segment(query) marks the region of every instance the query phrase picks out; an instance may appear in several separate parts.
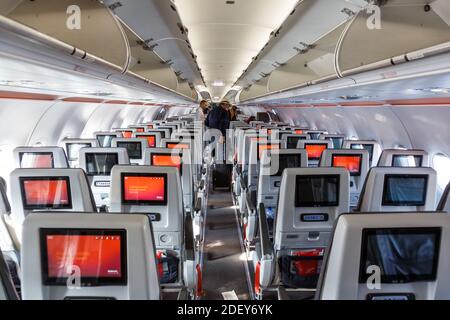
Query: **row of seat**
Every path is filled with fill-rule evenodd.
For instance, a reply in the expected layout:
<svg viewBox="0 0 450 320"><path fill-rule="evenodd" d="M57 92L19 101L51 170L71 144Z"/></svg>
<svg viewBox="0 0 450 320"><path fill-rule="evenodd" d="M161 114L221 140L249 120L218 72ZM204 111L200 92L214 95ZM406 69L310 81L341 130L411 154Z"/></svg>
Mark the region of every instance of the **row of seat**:
<svg viewBox="0 0 450 320"><path fill-rule="evenodd" d="M10 259L15 265L21 281L15 284L24 299L77 299L87 297L102 299L159 299L162 291L165 296L176 293L179 298L194 298L201 294L201 268L198 249L195 242L194 228L201 229L201 201L207 172L199 170L198 175L192 173L190 157L193 152L195 141L177 136L165 142L174 142L174 148L148 148L146 139L143 149L149 165L130 165L128 148L114 147L114 141L134 142L132 138L120 138L116 137L111 140L112 146L98 147L93 141L91 145L66 147L69 164L74 168L68 168L60 148L30 148L22 147L15 150L18 166L37 166L41 168L20 168L13 171L10 178L11 211L5 196L1 235L10 246L1 246L4 253L11 253ZM201 123L190 124L173 121L165 123L147 124L155 127L159 125L172 126L176 134L180 129L202 131ZM100 214L96 208L104 204L102 194L108 194L108 207ZM63 143L86 143L86 139L65 139ZM204 182L197 184L194 197L194 178ZM100 196L95 199L90 186ZM185 144L188 148L178 148L179 144ZM61 164L61 168L55 168L55 164ZM47 156L53 161L44 161ZM53 168L44 168L51 163ZM42 261L37 267L36 261ZM200 218L195 225L195 218Z"/></svg>
<svg viewBox="0 0 450 320"><path fill-rule="evenodd" d="M341 145L349 149L333 148L335 144L325 140L326 134L320 132L319 140L298 139L297 148L287 148L287 144L266 135L268 131L282 133L287 130L283 127L258 124L259 130L254 130L255 123L248 126L239 122L235 133L236 153L234 171L234 192L240 208L242 225L250 259L253 263L255 291L256 298L262 298L266 291L277 290L280 296L286 298L286 290L297 293L315 289L325 262L332 264L337 262L322 260L335 236L346 238L348 230L343 227L344 234L337 235L335 224L347 220L346 213L354 211L351 215L367 217L369 211L382 220L381 215L374 212L389 212L393 220L400 224L408 225L408 217L397 212L423 212L436 210L436 172L430 168L427 153L419 150L390 150L378 151L379 144L372 141L370 149L363 146L370 141L344 141ZM353 297L354 291L345 289L334 272L328 280L333 283L328 287L324 285L325 293L319 290L318 298L370 298L362 294ZM340 250L338 255L341 259L346 254L354 255L354 260L359 258L360 250L342 251L344 247L338 246L330 249ZM440 292L428 293L421 291L414 296L422 299L444 297ZM447 211L450 204L442 200L437 211ZM379 166L370 168L370 154L376 158ZM449 223L447 218L441 219L437 213L432 214L434 220ZM376 226L375 221L360 219L359 224L363 221ZM380 298L380 291L369 296ZM380 270L387 273L387 266L383 265ZM398 261L399 265L393 268L406 268ZM359 148L349 148L354 142ZM335 295L327 294L331 287ZM399 243L394 241L391 250ZM303 128L302 135L309 132ZM393 281L399 281L401 274ZM421 264L420 259L413 263ZM444 193L443 200L449 196ZM388 254L380 250L381 255ZM400 293L397 297L406 297ZM390 235L387 241L393 240Z"/></svg>

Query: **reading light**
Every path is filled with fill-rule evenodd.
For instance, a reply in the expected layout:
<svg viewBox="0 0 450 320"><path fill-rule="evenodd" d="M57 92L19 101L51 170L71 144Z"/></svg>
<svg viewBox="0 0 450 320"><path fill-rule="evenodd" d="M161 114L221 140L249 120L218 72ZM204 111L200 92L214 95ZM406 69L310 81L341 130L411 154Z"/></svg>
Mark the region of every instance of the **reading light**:
<svg viewBox="0 0 450 320"><path fill-rule="evenodd" d="M224 82L220 80L217 80L213 82L212 85L212 86L217 87L222 87L224 86Z"/></svg>

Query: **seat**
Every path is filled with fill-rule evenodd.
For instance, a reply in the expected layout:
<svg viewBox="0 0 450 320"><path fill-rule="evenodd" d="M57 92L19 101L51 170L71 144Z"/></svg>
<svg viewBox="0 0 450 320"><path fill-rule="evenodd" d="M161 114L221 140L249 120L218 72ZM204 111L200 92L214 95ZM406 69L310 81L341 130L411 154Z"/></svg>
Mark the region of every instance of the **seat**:
<svg viewBox="0 0 450 320"><path fill-rule="evenodd" d="M361 194L359 203L356 211L363 212L386 212L431 211L435 210L436 200L437 178L436 171L431 168L414 168L392 167L372 167L368 174Z"/></svg>
<svg viewBox="0 0 450 320"><path fill-rule="evenodd" d="M115 147L124 148L127 150L129 160L131 164L138 165L143 165L143 159L145 151L148 147L148 143L147 139L143 138L114 138L112 141L112 148L117 148Z"/></svg>
<svg viewBox="0 0 450 320"><path fill-rule="evenodd" d="M285 169L282 176L277 212L274 229L274 241L270 242L265 206L261 203L258 208L259 230L259 239L255 247L255 251L252 257L255 264L255 294L260 299L264 297L264 291L280 287L287 288L292 291L301 291L315 289L319 274L324 252L329 243L334 222L339 215L349 211L349 173L345 168L338 167L334 168L307 168Z"/></svg>
<svg viewBox="0 0 450 320"><path fill-rule="evenodd" d="M332 147L332 142L329 140L299 140L297 146L297 148L304 149L307 151L308 157L308 165L311 167L315 167L319 166L320 159L322 155L322 152L326 149L331 149Z"/></svg>
<svg viewBox="0 0 450 320"><path fill-rule="evenodd" d="M380 157L382 150L381 146L377 141L373 140L344 140L343 147L341 148L346 149L366 149L369 153L369 157L370 167L372 167L376 166Z"/></svg>
<svg viewBox="0 0 450 320"><path fill-rule="evenodd" d="M27 215L33 212L51 211L52 212L65 212L69 211L78 212L96 212L96 207L95 202L85 173L82 169L76 168L74 169L16 169L10 173L11 217L17 231L21 231L21 226Z"/></svg>
<svg viewBox="0 0 450 320"><path fill-rule="evenodd" d="M12 279L9 270L7 263L4 258L2 254L0 254L0 301L7 300L19 300L19 296L16 290Z"/></svg>
<svg viewBox="0 0 450 320"><path fill-rule="evenodd" d="M364 213L358 214L345 214L340 216L337 221L330 246L323 263L316 298L320 300L429 300L450 299L450 279L448 275L450 271L449 249L450 237L450 215L442 213L425 214L420 212L403 213L389 212L389 214Z"/></svg>
<svg viewBox="0 0 450 320"><path fill-rule="evenodd" d="M287 131L289 132L284 132L280 134L280 139L282 142L283 147L289 149L297 149L299 139L300 140L310 140L310 136L306 134L295 134L295 131Z"/></svg>
<svg viewBox="0 0 450 320"><path fill-rule="evenodd" d="M13 155L16 168L68 168L69 166L64 149L60 147L28 147L25 146L21 147L16 147L13 151Z"/></svg>
<svg viewBox="0 0 450 320"><path fill-rule="evenodd" d="M341 149L343 145L344 139L345 141L346 136L342 134L321 134L319 137L319 139L329 140L332 141L332 149Z"/></svg>
<svg viewBox="0 0 450 320"><path fill-rule="evenodd" d="M450 213L450 182L449 182L441 197L440 201L437 208L438 211L443 211L449 213Z"/></svg>
<svg viewBox="0 0 450 320"><path fill-rule="evenodd" d="M192 217L184 211L180 177L178 169L173 167L139 166L114 166L112 172L112 182L110 195L111 203L111 212L124 213L136 213L147 214L152 222L159 266L167 261L168 273L160 274L161 285L166 289L188 289L192 295L197 294L196 289L202 286L196 281L201 281L201 270L195 254Z"/></svg>
<svg viewBox="0 0 450 320"><path fill-rule="evenodd" d="M377 165L381 167L387 166L398 167L429 167L430 165L429 156L427 151L421 150L414 150L392 149L386 149L382 151L382 152Z"/></svg>
<svg viewBox="0 0 450 320"><path fill-rule="evenodd" d="M152 226L147 216L140 214L84 214L69 212L62 213L35 213L26 217L23 227L24 231L22 251L22 294L24 300L159 300L161 295L160 291Z"/></svg>
<svg viewBox="0 0 450 320"><path fill-rule="evenodd" d="M79 160L79 151L81 148L92 147L98 147L98 139L82 139L68 138L64 138L60 143L66 152L67 158L69 162L69 166L76 169L79 165L78 158Z"/></svg>
<svg viewBox="0 0 450 320"><path fill-rule="evenodd" d="M161 141L161 133L159 132L155 132L151 133L147 132L140 133L142 132L136 132L131 136L134 138L143 138L147 140L148 144L148 148L155 148L160 147Z"/></svg>
<svg viewBox="0 0 450 320"><path fill-rule="evenodd" d="M245 235L245 240L252 244L258 228L257 221L257 214L256 209L262 202L266 210L266 216L268 220L270 235L272 232L274 219L277 210L279 193L280 191L281 179L284 169L293 168L308 167L308 162L306 150L279 149L279 150L266 151L262 153L262 158L259 165L260 166L256 201L256 205L250 210L248 210L248 215L246 225L244 225Z"/></svg>
<svg viewBox="0 0 450 320"><path fill-rule="evenodd" d="M118 165L129 165L130 163L128 156L127 149L123 148L108 148L84 148L80 150L79 163L80 168L86 172L95 201L97 208L109 208L110 206L109 192L111 183L111 171L113 166Z"/></svg>
<svg viewBox="0 0 450 320"><path fill-rule="evenodd" d="M321 167L344 167L350 172L350 207L355 208L358 204L359 199L369 168L369 154L367 150L336 149L327 149L323 151L320 164Z"/></svg>
<svg viewBox="0 0 450 320"><path fill-rule="evenodd" d="M115 138L122 138L122 134L119 132L98 131L93 133L94 137L98 142L98 146L101 147L111 148L112 139Z"/></svg>

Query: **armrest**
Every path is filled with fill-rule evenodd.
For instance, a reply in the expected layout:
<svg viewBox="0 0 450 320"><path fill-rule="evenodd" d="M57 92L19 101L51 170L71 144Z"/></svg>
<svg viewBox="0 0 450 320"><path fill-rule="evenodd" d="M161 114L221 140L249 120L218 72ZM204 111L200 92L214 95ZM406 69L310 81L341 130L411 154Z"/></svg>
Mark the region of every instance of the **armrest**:
<svg viewBox="0 0 450 320"><path fill-rule="evenodd" d="M242 176L241 174L240 176L240 183L241 189L245 189L243 190L247 189L246 183L243 177Z"/></svg>
<svg viewBox="0 0 450 320"><path fill-rule="evenodd" d="M198 188L199 190L203 190L205 187L205 180L200 180L200 182Z"/></svg>
<svg viewBox="0 0 450 320"><path fill-rule="evenodd" d="M194 208L194 212L201 212L202 208L202 199L201 197L197 197L195 201Z"/></svg>
<svg viewBox="0 0 450 320"><path fill-rule="evenodd" d="M247 192L245 200L246 202L246 206L248 210L249 214L251 212L256 213L256 209L255 205L252 201L251 197L251 193L249 192Z"/></svg>
<svg viewBox="0 0 450 320"><path fill-rule="evenodd" d="M185 219L184 233L185 253L185 260L190 261L194 261L195 259L195 252L194 254L195 247L194 243L193 226L192 215L188 214Z"/></svg>
<svg viewBox="0 0 450 320"><path fill-rule="evenodd" d="M0 253L0 280L3 285L5 290L5 294L8 300L19 300L19 298L14 286L13 280L11 279L8 267L5 261L1 252Z"/></svg>
<svg viewBox="0 0 450 320"><path fill-rule="evenodd" d="M258 219L259 217L259 234L261 246L261 256L263 257L267 255L273 256L273 249L272 245L270 241L269 233L269 229L267 221L265 206L262 202L259 205Z"/></svg>

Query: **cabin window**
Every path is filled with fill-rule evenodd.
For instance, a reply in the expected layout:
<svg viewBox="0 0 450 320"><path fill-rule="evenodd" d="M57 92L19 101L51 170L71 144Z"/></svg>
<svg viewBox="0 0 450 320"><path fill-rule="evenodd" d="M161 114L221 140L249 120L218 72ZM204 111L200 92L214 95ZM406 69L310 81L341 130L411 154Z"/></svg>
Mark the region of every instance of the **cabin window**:
<svg viewBox="0 0 450 320"><path fill-rule="evenodd" d="M437 173L438 195L438 199L440 198L442 194L450 180L450 159L447 155L441 154L436 154L433 158L433 167L436 171Z"/></svg>

